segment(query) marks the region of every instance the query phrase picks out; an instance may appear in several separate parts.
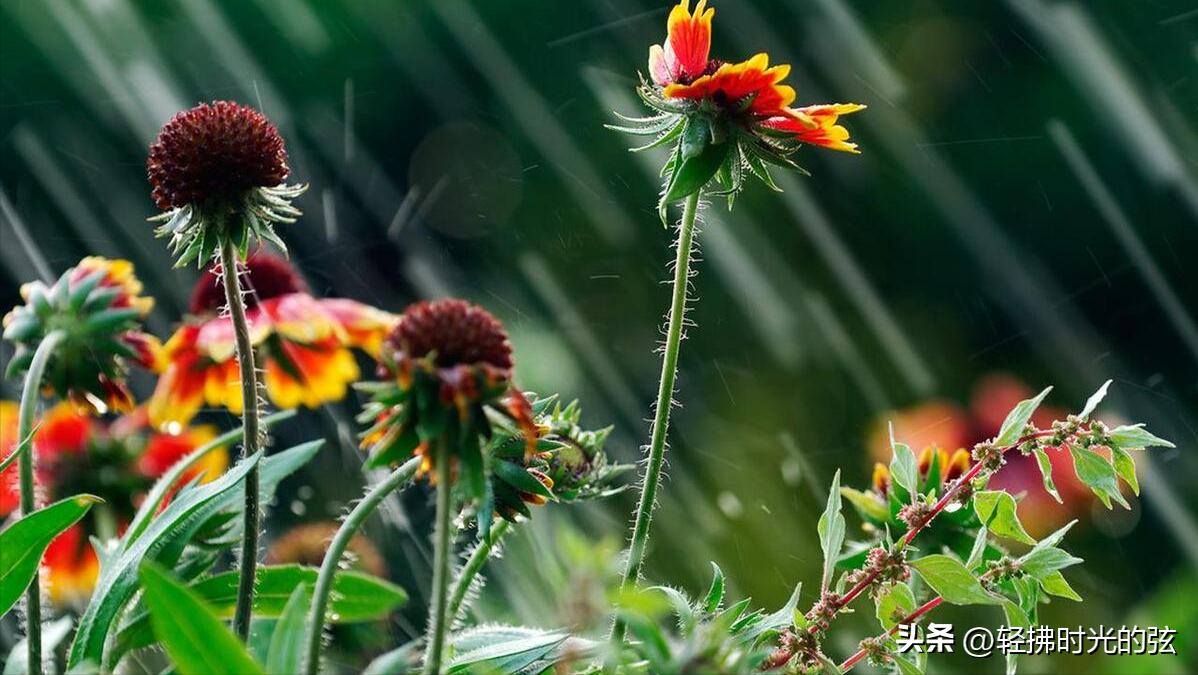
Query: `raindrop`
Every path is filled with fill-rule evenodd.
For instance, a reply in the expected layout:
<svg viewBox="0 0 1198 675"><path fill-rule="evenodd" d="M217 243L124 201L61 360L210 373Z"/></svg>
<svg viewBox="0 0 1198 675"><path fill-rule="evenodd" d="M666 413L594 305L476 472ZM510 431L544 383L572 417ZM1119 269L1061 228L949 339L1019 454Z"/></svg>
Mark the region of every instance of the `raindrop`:
<svg viewBox="0 0 1198 675"><path fill-rule="evenodd" d="M306 505L300 499L296 499L291 502L290 509L295 515L300 516L304 515L306 511Z"/></svg>

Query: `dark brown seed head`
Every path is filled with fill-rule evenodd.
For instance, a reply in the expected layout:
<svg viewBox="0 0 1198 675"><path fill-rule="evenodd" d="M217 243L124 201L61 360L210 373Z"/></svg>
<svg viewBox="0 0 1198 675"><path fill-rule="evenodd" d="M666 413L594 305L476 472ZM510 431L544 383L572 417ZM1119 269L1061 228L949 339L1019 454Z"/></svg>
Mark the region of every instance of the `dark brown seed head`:
<svg viewBox="0 0 1198 675"><path fill-rule="evenodd" d="M444 369L458 365L488 364L502 370L510 370L513 364L510 345L502 324L484 309L459 300L421 301L407 308L385 340L385 350L398 358L419 359L435 352L437 366Z"/></svg>
<svg viewBox="0 0 1198 675"><path fill-rule="evenodd" d="M165 125L150 150L146 173L153 188L152 196L160 209L165 210L222 198L234 198L255 187L273 187L283 182L289 172L283 140L276 128L257 110L228 101L218 101L211 104L203 103L189 110L179 113Z"/></svg>

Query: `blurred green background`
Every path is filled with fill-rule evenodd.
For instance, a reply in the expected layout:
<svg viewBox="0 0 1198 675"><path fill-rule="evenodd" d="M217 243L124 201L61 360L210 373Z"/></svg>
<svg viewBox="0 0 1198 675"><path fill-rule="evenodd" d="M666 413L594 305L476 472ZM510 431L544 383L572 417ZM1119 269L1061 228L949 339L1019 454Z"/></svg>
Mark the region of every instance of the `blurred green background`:
<svg viewBox="0 0 1198 675"><path fill-rule="evenodd" d="M983 3L717 0L713 55L730 61L768 50L773 62L790 62L799 104L853 100L871 107L846 119L862 156L805 149L797 158L814 176L781 178L782 196L753 184L730 214L718 201L706 211L691 330L684 344L666 487L655 524L648 578L701 591L713 559L730 575L734 593L771 608L782 604L796 581L816 578L820 556L814 521L833 471L843 469L846 484L865 486L874 459L868 447L879 421L922 409L905 431L931 437L951 427L978 441L994 413L983 383L996 372L1036 389L1055 383L1051 404L1073 411L1108 376L1116 381L1104 410L1112 419L1136 419L1179 445L1142 464L1144 496L1130 513L1109 513L1081 498L1068 507L1082 522L1066 545L1088 562L1069 575L1086 604L1053 603L1041 616L1047 626L1164 625L1180 629L1179 657L1122 661L1093 657L1027 660L1024 672L1181 672L1198 667L1196 642L1198 370L1198 13L1185 3L1016 0ZM419 297L460 296L488 306L511 330L523 387L582 399L590 425L616 424L610 448L620 460L636 460L655 388L671 237L654 214L660 156L628 155L629 139L602 128L613 110L640 113L632 89L651 43L661 42L668 5L640 0L384 2L380 0L178 0L0 0L0 306L14 305L19 284L90 254L130 258L158 303L149 327L165 337L181 317L196 272L176 270L145 219L154 212L143 170L147 146L169 116L200 101L231 99L263 109L287 139L293 179L313 185L298 204L307 215L282 233L314 291L398 310ZM486 619L535 623L581 622L613 568L634 495L568 512L543 508L497 566L478 611ZM355 400L304 415L278 443L324 433L337 442L280 493L268 540L296 523L338 516L365 482L353 440ZM389 627L399 641L420 632L429 573L426 490L415 489L395 500L370 533L396 579L415 600ZM936 672L1001 672L1001 662L958 656L932 660ZM876 627L862 611L839 630L844 655ZM959 627L998 623L998 613L973 609L940 613Z"/></svg>

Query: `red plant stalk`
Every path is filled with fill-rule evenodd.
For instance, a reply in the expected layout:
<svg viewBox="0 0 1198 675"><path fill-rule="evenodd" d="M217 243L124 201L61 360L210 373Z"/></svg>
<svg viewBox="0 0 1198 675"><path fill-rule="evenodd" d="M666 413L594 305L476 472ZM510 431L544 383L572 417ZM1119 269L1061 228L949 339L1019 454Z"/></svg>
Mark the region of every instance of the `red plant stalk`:
<svg viewBox="0 0 1198 675"><path fill-rule="evenodd" d="M944 597L937 596L909 614L885 633L878 637L879 640L894 636L902 625L913 623L925 614L936 608L943 603ZM845 673L861 660L867 656L867 652L864 648L860 650L841 664L838 669L841 673Z"/></svg>

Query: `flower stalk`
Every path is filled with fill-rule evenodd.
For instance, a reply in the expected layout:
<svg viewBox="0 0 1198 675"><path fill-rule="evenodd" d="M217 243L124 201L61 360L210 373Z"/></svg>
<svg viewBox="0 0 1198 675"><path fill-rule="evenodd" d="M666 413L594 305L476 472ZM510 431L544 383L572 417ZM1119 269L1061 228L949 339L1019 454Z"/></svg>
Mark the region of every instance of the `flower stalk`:
<svg viewBox="0 0 1198 675"><path fill-rule="evenodd" d="M320 650L327 608L335 576L343 554L368 517L374 512L387 496L410 483L415 475L422 461L421 457L413 457L404 463L384 480L372 488L348 515L332 540L325 554L317 579L307 623L306 675L316 675L318 671Z"/></svg>
<svg viewBox="0 0 1198 675"><path fill-rule="evenodd" d="M427 649L425 656L424 675L440 675L447 623L450 545L453 537L451 530L453 502L453 469L450 459L449 445L447 439L439 439L435 445L437 488L436 523L431 616Z"/></svg>
<svg viewBox="0 0 1198 675"><path fill-rule="evenodd" d="M509 530L512 524L510 520L500 519L491 527L489 536L478 543L460 572L449 600L446 615L451 623L456 620L473 582L502 539Z"/></svg>
<svg viewBox="0 0 1198 675"><path fill-rule="evenodd" d="M242 459L253 456L261 445L257 372L255 368L253 347L238 272L238 254L236 243L227 238L222 242L220 251L224 288L235 336L236 355L238 360L244 406L243 417ZM246 474L244 494L244 522L238 595L233 624L235 632L244 642L248 640L256 575L260 521L259 469L255 466Z"/></svg>
<svg viewBox="0 0 1198 675"><path fill-rule="evenodd" d="M668 321L667 332L647 466L635 519L631 545L620 591L631 589L639 580L648 542L650 524L662 470L680 346L685 318L690 264L696 220L699 207L700 191L696 191L686 199L678 234L673 286L673 294ZM624 622L617 617L612 630L612 641L617 644L622 644L626 628Z"/></svg>
<svg viewBox="0 0 1198 675"><path fill-rule="evenodd" d="M36 509L33 451L33 420L46 366L57 345L66 336L61 331L52 331L43 338L36 350L26 376L19 407L18 430L19 446L15 452L19 455L18 462L21 517L26 517ZM26 592L26 617L27 661L29 672L38 675L42 674L41 613L41 581L35 577Z"/></svg>

